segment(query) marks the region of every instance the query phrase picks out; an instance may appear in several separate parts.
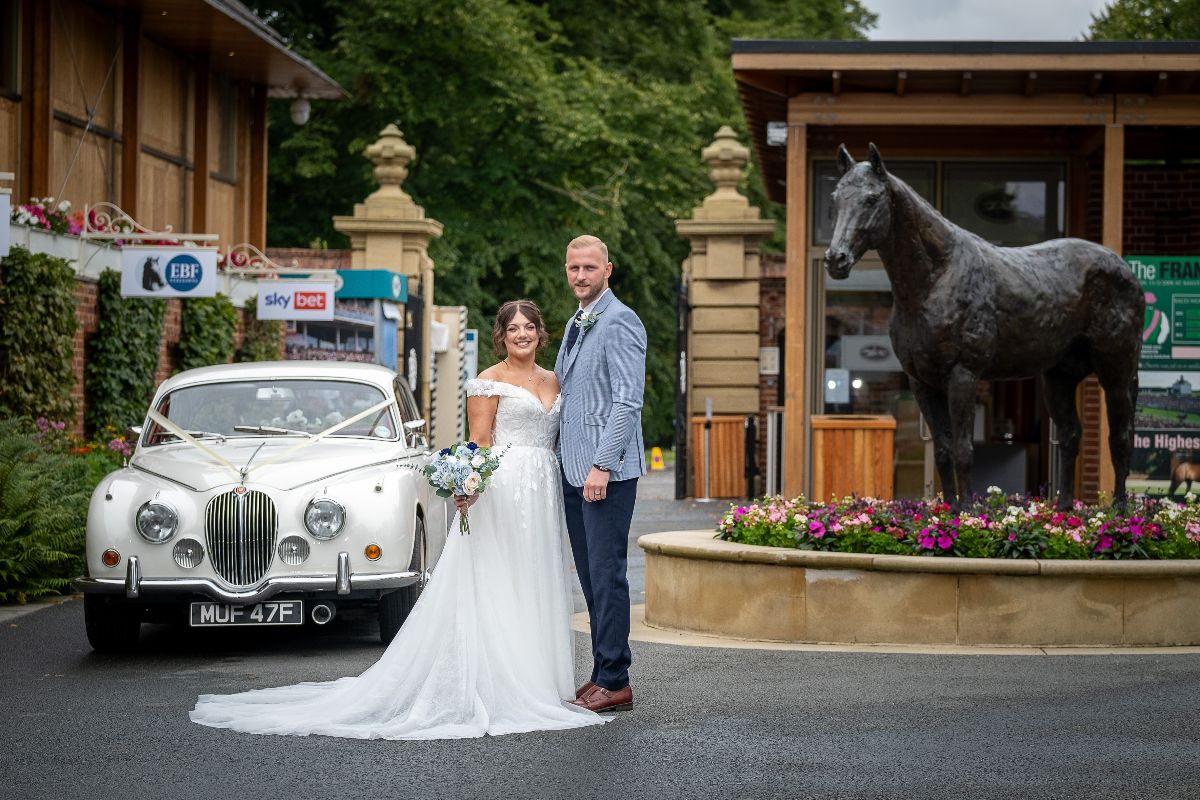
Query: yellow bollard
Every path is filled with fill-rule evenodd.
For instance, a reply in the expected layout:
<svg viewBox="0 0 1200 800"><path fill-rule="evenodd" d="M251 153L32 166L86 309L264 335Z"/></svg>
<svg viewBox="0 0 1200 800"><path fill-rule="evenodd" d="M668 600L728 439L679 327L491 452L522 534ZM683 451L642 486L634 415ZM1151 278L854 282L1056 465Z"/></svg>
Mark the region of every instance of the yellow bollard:
<svg viewBox="0 0 1200 800"><path fill-rule="evenodd" d="M651 449L651 470L665 470L665 465L661 448L656 446Z"/></svg>

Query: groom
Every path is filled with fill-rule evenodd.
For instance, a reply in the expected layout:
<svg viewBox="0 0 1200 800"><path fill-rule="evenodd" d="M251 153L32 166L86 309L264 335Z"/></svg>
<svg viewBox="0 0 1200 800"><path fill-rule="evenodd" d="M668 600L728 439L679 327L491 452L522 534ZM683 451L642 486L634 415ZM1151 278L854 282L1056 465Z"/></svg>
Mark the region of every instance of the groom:
<svg viewBox="0 0 1200 800"><path fill-rule="evenodd" d="M570 321L554 368L561 387L560 445L566 518L574 560L590 616L593 667L590 679L577 690L575 703L596 712L630 709L633 699L627 671L632 659L629 643L630 605L627 575L627 541L636 495L637 479L646 473L640 418L645 380L646 331L636 314L616 298L607 285L613 269L605 244L595 236L583 235L568 243L565 266L567 280L580 306Z"/></svg>

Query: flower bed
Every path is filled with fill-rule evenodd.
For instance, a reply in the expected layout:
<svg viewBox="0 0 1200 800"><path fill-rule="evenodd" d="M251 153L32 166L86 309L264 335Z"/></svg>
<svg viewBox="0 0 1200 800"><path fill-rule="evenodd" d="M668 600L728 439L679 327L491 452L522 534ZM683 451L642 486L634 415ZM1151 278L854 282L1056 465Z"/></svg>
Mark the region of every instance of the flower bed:
<svg viewBox="0 0 1200 800"><path fill-rule="evenodd" d="M1200 559L1200 507L1190 495L1183 505L1167 499L1136 497L1123 510L1116 507L1088 507L1077 501L1070 511L1057 511L1049 500L1006 494L992 486L986 496L958 514L942 501L886 500L851 498L828 504L811 503L801 498L767 497L749 504L733 506L718 525L719 538L736 543L849 553L1027 559Z"/></svg>

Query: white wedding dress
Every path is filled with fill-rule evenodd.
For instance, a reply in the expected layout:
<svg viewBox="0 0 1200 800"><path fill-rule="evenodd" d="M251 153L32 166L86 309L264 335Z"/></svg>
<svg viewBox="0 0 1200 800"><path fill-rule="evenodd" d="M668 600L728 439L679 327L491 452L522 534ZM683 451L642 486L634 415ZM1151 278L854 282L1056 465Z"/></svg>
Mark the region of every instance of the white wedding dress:
<svg viewBox="0 0 1200 800"><path fill-rule="evenodd" d="M578 727L606 723L606 718L565 702L574 697L573 641L570 626L572 600L567 571L565 523L558 462L555 455L560 399L547 411L533 393L505 382L467 381L468 395L499 396L494 435L495 446L510 445L489 487L470 510L470 535L459 535L456 517L435 571L404 626L379 660L359 676L223 695L201 695L190 717L196 723L251 733L393 739L448 739Z"/></svg>

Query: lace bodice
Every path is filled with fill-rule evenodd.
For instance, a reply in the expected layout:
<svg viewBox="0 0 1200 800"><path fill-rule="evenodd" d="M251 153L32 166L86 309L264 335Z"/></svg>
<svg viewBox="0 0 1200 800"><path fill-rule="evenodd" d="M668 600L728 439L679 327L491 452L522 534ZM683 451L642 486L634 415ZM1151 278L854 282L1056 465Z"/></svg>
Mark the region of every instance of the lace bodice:
<svg viewBox="0 0 1200 800"><path fill-rule="evenodd" d="M553 450L558 438L561 396L556 398L549 411L545 409L538 397L529 390L504 382L485 380L467 380L466 385L467 396L499 396L493 433L493 445L534 446Z"/></svg>

